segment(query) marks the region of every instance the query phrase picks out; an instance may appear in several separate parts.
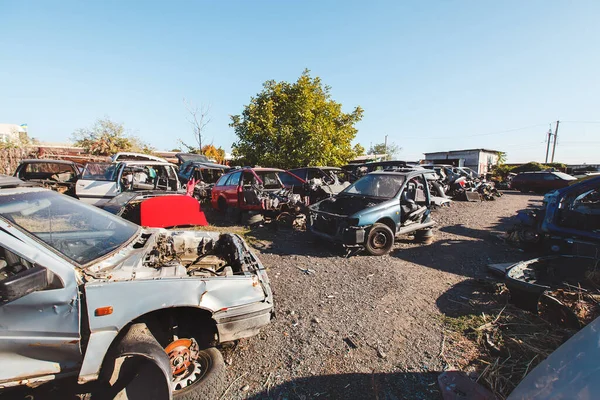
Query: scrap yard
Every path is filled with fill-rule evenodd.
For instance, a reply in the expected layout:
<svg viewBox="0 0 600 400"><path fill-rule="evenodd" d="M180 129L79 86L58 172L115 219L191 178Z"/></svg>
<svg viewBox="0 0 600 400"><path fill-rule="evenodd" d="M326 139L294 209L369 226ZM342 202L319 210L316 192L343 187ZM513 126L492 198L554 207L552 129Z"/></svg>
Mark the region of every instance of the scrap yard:
<svg viewBox="0 0 600 400"><path fill-rule="evenodd" d="M58 1L0 1L2 45L0 113L0 400L600 400L600 111L597 40L600 35L600 2L522 1L495 2L151 1L56 2Z"/></svg>

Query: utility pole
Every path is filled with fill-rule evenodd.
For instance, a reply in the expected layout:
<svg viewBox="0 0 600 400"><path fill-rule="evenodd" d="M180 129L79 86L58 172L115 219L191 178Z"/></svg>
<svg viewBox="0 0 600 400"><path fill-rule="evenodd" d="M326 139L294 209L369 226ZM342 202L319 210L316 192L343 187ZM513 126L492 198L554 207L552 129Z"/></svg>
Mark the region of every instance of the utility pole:
<svg viewBox="0 0 600 400"><path fill-rule="evenodd" d="M547 143L547 148L546 152L545 161L546 165L548 163L548 159L549 153L550 145L552 134L552 132L551 127L550 127L547 134L548 134Z"/></svg>
<svg viewBox="0 0 600 400"><path fill-rule="evenodd" d="M555 146L556 148L557 137L559 126L559 122L561 122L557 120L556 122L556 126L554 134L554 139L552 153L551 160L552 164L554 162Z"/></svg>
<svg viewBox="0 0 600 400"><path fill-rule="evenodd" d="M386 154L386 160L387 158L387 141L388 135L385 135L384 144L384 154Z"/></svg>

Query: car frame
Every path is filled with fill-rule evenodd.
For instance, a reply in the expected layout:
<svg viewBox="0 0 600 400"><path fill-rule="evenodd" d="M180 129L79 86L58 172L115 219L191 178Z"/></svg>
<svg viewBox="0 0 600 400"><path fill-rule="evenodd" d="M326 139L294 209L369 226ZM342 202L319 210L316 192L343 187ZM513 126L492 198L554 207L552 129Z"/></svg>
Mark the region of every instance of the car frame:
<svg viewBox="0 0 600 400"><path fill-rule="evenodd" d="M182 190L177 174L177 169L175 165L167 162L147 161L125 161L118 163L88 163L76 185L76 195L81 201L101 207L118 194L130 190L163 190L171 192L178 192ZM143 180L153 179L153 183L143 183L136 178L137 173L147 176ZM161 175L157 173L155 178L151 178L146 172L151 170L163 171ZM95 168L104 175L88 173Z"/></svg>
<svg viewBox="0 0 600 400"><path fill-rule="evenodd" d="M70 161L65 160L43 159L27 159L21 161L17 167L13 175L23 181L27 181L39 183L48 188L76 198L75 187L76 183L84 169L83 165ZM29 167L51 164L62 168L56 172L50 171L28 171ZM60 176L67 174L70 176Z"/></svg>

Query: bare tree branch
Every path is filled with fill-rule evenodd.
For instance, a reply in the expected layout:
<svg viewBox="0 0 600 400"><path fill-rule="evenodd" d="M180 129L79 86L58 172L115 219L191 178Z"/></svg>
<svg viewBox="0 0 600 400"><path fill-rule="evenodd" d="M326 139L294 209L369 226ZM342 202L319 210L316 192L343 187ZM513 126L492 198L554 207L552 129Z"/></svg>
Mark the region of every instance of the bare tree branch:
<svg viewBox="0 0 600 400"><path fill-rule="evenodd" d="M187 120L192 126L195 140L197 142L200 153L203 145L203 134L206 127L210 122L211 120L208 115L210 111L210 105L199 104L200 106L193 104L191 101L184 98L183 101L185 107L189 114Z"/></svg>

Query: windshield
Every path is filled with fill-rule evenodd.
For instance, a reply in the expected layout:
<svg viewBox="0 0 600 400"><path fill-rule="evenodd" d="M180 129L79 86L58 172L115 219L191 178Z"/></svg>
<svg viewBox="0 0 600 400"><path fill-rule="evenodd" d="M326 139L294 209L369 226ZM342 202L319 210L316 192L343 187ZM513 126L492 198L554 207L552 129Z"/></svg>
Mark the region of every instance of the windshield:
<svg viewBox="0 0 600 400"><path fill-rule="evenodd" d="M353 184L342 191L341 193L381 198L393 198L399 191L404 181L405 177L402 175L398 175L368 174L357 181Z"/></svg>
<svg viewBox="0 0 600 400"><path fill-rule="evenodd" d="M577 180L574 177L565 173L559 172L553 172L553 174L559 177L564 180Z"/></svg>
<svg viewBox="0 0 600 400"><path fill-rule="evenodd" d="M81 180L113 181L116 181L117 165L119 164L111 163L88 163L85 167Z"/></svg>
<svg viewBox="0 0 600 400"><path fill-rule="evenodd" d="M19 226L71 260L79 264L86 264L107 254L118 248L134 236L140 227L97 208L63 195L50 191L23 192L16 190L14 194L8 194L0 196L0 215L7 220Z"/></svg>

